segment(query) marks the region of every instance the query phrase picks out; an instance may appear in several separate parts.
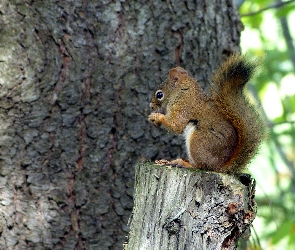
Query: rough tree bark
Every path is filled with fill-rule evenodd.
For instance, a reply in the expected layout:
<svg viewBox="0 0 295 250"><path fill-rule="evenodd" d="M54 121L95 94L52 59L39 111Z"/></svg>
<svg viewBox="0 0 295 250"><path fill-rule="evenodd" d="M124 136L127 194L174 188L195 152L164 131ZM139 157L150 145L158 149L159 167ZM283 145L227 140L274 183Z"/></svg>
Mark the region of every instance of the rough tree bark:
<svg viewBox="0 0 295 250"><path fill-rule="evenodd" d="M0 0L0 147L0 249L121 249L124 238L128 231L127 223L132 207L134 164L141 158L151 159L183 157L182 140L153 127L147 123L150 96L155 87L166 78L168 70L175 65L182 65L205 86L211 73L228 53L238 50L241 26L237 11L230 0L189 1L125 1L67 0L63 1L49 0Z"/></svg>
<svg viewBox="0 0 295 250"><path fill-rule="evenodd" d="M255 183L249 175L241 174L236 176L188 169L178 169L164 166L160 167L149 163L141 164L136 166L134 204L128 241L124 245L124 250L132 250L139 249L152 250L171 249L175 250L192 249L215 250L226 249L231 250L236 249L238 241L244 231L248 229L256 214L256 204L254 200L255 187Z"/></svg>

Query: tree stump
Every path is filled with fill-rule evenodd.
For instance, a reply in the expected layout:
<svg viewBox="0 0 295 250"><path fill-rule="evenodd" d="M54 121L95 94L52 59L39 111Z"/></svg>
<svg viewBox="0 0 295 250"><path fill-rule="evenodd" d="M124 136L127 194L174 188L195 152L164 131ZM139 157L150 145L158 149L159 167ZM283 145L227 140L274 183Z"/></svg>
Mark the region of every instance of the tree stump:
<svg viewBox="0 0 295 250"><path fill-rule="evenodd" d="M183 249L236 249L238 240L243 232L248 228L255 217L256 213L256 207L254 199L255 186L255 182L249 174L229 175L211 172L200 171L195 169L181 169L155 165L150 163L141 163L136 166L135 183L135 191L133 212L131 217L130 230L128 240L124 245L124 249L132 250Z"/></svg>

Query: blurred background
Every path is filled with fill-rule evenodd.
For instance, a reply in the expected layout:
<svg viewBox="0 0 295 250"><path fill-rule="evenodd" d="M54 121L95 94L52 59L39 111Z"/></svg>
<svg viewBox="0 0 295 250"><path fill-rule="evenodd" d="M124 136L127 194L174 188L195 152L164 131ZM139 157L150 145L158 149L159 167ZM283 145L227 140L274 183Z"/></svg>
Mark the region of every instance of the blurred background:
<svg viewBox="0 0 295 250"><path fill-rule="evenodd" d="M250 249L265 249L276 250L295 249L295 51L294 47L295 27L295 1L267 0L248 0L237 2L244 27L242 34L241 47L243 53L259 58L264 58L259 71L252 81L249 88L250 96L254 101L261 100L261 105L269 126L269 140L262 145L260 153L253 161L248 170L257 181L256 192L256 200L258 208L257 216L253 223Z"/></svg>

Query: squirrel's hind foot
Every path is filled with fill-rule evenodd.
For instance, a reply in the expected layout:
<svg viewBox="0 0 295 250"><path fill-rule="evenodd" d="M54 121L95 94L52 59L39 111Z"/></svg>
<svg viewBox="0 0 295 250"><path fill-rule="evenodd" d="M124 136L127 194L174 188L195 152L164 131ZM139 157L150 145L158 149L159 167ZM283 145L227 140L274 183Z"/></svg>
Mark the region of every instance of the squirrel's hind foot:
<svg viewBox="0 0 295 250"><path fill-rule="evenodd" d="M161 166L165 165L169 165L173 167L182 168L193 168L193 165L190 164L188 160L183 160L179 158L176 159L171 161L165 160L167 159L156 160L155 162L156 164Z"/></svg>
<svg viewBox="0 0 295 250"><path fill-rule="evenodd" d="M171 161L170 164L171 166L181 168L193 168L193 167L189 162L188 160L183 160L179 158L176 159Z"/></svg>

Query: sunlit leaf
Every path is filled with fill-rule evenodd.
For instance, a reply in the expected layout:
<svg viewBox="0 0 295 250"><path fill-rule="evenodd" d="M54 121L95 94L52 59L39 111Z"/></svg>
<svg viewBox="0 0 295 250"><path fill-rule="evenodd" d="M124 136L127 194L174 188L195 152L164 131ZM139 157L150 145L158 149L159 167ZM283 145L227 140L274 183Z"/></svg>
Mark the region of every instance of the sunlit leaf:
<svg viewBox="0 0 295 250"><path fill-rule="evenodd" d="M272 243L275 244L276 244L284 238L289 236L294 229L295 225L295 222L293 221L284 221L272 235Z"/></svg>
<svg viewBox="0 0 295 250"><path fill-rule="evenodd" d="M276 12L276 16L279 18L287 16L291 12L295 10L295 4L289 4L287 5L283 6L285 7L279 8Z"/></svg>

